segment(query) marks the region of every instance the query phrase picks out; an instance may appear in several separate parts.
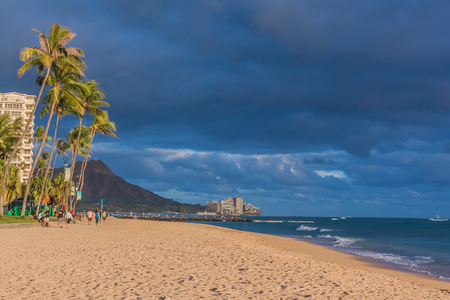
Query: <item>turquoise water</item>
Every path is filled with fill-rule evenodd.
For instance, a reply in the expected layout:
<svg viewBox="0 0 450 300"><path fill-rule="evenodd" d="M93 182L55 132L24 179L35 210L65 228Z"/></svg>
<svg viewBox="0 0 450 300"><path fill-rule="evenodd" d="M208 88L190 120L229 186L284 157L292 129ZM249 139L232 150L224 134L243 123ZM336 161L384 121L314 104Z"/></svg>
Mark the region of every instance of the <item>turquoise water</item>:
<svg viewBox="0 0 450 300"><path fill-rule="evenodd" d="M320 217L248 217L256 222L248 223L218 222L201 222L203 223L246 231L270 234L301 239L326 246L333 249L379 260L407 270L423 273L445 279L450 280L450 222L434 222L427 219L385 218L342 218ZM302 223L305 221L311 221L311 223Z"/></svg>

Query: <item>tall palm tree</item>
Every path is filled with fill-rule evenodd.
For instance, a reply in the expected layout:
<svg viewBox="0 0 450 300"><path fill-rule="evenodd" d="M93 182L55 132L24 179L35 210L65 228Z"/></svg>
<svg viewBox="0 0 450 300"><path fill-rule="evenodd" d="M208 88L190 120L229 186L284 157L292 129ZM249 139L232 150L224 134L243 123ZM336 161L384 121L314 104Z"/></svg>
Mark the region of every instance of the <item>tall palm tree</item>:
<svg viewBox="0 0 450 300"><path fill-rule="evenodd" d="M81 80L81 76L78 72L78 67L63 61L65 63L55 63L52 69L51 76L48 77L48 82L54 86L49 92L49 95L44 100L45 105L41 113L41 117L48 113L49 115L47 125L44 132L44 137L47 135L52 117L55 112L57 113L57 117L55 127L53 140L50 157L50 161L52 161L54 151L55 143L59 121L65 108L69 107L68 110L78 115L81 108L80 102L77 93L82 93L84 86L77 84ZM28 180L25 195L27 196L30 188L31 180ZM48 174L48 170L46 170L42 183L45 186ZM24 202L22 209L22 214L24 214L26 206ZM42 143L37 154L39 156L42 150ZM41 195L39 198L39 204L42 198ZM38 81L43 79L39 77Z"/></svg>
<svg viewBox="0 0 450 300"><path fill-rule="evenodd" d="M80 112L79 121L77 141L76 140L75 148L72 153L73 157L71 166L70 173L69 181L71 181L74 173L76 158L80 144L80 140L82 131L82 122L85 117L86 112L95 118L96 116L105 113L99 107L109 107L109 103L103 100L105 96L104 92L99 88L99 84L93 80L88 80L83 83L82 95L80 95L82 108Z"/></svg>
<svg viewBox="0 0 450 300"><path fill-rule="evenodd" d="M84 183L84 176L87 164L88 159L92 152L92 146L93 140L97 132L104 135L108 137L118 137L115 133L116 129L115 123L110 121L108 114L105 110L103 112L95 117L92 123L89 128L90 134L90 140L89 144L87 148L89 152L85 156L82 164L78 186L78 190L82 190Z"/></svg>
<svg viewBox="0 0 450 300"><path fill-rule="evenodd" d="M18 69L18 76L21 78L26 71L36 66L38 69L39 74L43 74L46 69L46 73L37 98L29 118L22 133L6 163L3 179L2 188L0 195L0 203L3 202L3 196L7 172L12 160L26 135L29 131L34 115L50 73L52 65L60 60L64 60L69 61L79 66L86 66L80 57L84 57L83 51L77 48L71 47L65 47L75 36L77 34L71 32L68 28L62 27L55 22L50 29L48 35L43 34L35 29L31 29L39 35L40 47L26 47L21 50L20 59L25 62L23 66ZM25 197L23 201L27 201Z"/></svg>

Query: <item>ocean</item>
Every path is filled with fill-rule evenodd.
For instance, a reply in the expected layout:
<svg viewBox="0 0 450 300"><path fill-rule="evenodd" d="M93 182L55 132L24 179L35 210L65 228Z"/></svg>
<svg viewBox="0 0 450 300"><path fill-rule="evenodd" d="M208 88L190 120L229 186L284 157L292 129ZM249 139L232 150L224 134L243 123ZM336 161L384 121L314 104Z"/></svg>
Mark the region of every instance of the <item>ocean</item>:
<svg viewBox="0 0 450 300"><path fill-rule="evenodd" d="M220 222L201 222L208 224L246 231L269 234L299 239L318 244L341 251L377 260L405 270L423 273L443 279L450 280L450 221L444 221L438 222L427 219L397 218L357 218L349 217L343 218L321 217L247 217L255 221L250 223Z"/></svg>

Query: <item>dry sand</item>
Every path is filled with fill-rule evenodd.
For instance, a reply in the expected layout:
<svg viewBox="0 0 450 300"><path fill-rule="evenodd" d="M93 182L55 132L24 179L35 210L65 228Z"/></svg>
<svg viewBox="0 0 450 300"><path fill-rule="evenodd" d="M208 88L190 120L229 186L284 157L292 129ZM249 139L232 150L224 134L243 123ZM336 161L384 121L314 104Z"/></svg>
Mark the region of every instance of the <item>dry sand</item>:
<svg viewBox="0 0 450 300"><path fill-rule="evenodd" d="M450 299L450 282L436 280L406 272L386 269L348 255L319 246L291 239L239 231L200 224L162 222L139 220L120 220L112 219L101 225L87 225L86 221L72 225L70 229L53 227L47 228L38 227L0 230L0 299L305 299Z"/></svg>

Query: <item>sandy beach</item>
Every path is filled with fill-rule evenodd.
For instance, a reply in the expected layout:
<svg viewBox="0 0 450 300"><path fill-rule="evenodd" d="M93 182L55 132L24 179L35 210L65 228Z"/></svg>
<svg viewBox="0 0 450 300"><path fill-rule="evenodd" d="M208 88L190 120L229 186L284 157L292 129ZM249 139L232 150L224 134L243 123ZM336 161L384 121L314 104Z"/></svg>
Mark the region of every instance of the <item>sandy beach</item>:
<svg viewBox="0 0 450 300"><path fill-rule="evenodd" d="M292 239L238 231L201 224L109 219L106 224L88 226L86 221L71 225L70 229L53 227L48 228L36 227L28 228L0 229L0 252L2 256L0 267L0 299L305 299L450 299L450 282L416 274L387 268L323 247Z"/></svg>

